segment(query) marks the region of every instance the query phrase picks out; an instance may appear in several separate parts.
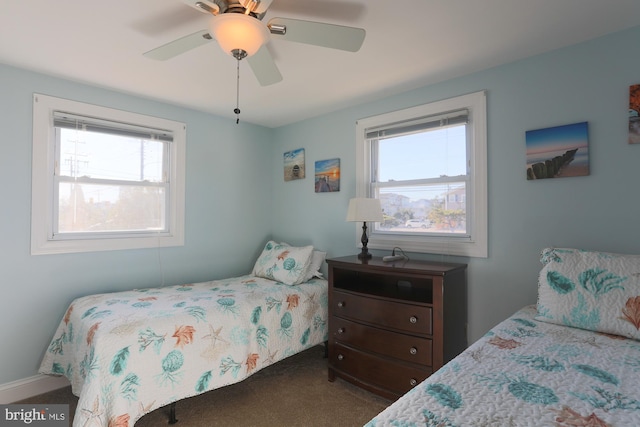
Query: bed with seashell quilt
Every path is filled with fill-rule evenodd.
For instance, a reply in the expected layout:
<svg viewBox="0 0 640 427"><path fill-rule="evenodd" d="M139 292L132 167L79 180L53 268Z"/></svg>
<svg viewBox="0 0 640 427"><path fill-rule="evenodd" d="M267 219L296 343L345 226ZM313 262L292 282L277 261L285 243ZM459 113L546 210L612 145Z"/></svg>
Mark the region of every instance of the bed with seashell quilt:
<svg viewBox="0 0 640 427"><path fill-rule="evenodd" d="M40 368L40 373L66 376L71 383L72 391L79 399L72 426L130 427L146 413L179 400L235 383L272 364L327 340L327 282L318 271L326 255L310 246L295 247L269 240L249 275L205 282L92 295L76 299L68 307L47 349Z"/></svg>
<svg viewBox="0 0 640 427"><path fill-rule="evenodd" d="M589 251L569 248L547 248L541 252L542 267L538 279L538 304L522 308L490 330L486 335L368 422L366 427L403 426L618 426L640 426L640 275L640 256Z"/></svg>

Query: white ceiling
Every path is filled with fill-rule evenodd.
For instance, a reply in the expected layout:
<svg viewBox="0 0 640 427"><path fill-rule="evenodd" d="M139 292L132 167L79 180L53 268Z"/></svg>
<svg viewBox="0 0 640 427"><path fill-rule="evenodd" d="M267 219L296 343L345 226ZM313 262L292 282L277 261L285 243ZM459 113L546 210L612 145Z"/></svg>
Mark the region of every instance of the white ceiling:
<svg viewBox="0 0 640 427"><path fill-rule="evenodd" d="M246 63L241 62L240 99L241 121L276 127L516 60L640 25L640 0L274 0L262 22L277 16L311 20L364 28L367 34L360 52L352 53L272 39L269 48L283 77L282 82L266 87L260 86ZM2 0L0 7L0 62L122 92L171 103L235 119L236 91L236 60L222 52L214 41L165 62L159 62L141 56L147 51L185 35L207 28L208 17L177 0Z"/></svg>

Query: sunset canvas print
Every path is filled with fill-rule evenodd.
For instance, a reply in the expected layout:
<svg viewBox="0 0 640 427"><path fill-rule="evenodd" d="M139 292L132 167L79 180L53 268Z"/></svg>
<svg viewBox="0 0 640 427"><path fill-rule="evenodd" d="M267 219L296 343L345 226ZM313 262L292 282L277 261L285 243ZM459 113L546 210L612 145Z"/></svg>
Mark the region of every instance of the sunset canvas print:
<svg viewBox="0 0 640 427"><path fill-rule="evenodd" d="M534 180L552 178L571 177L589 175L588 122L583 122L574 124L528 131L526 133L526 174L527 180Z"/></svg>
<svg viewBox="0 0 640 427"><path fill-rule="evenodd" d="M317 161L315 163L315 193L326 192L333 192L340 191L340 158L336 158L332 159Z"/></svg>

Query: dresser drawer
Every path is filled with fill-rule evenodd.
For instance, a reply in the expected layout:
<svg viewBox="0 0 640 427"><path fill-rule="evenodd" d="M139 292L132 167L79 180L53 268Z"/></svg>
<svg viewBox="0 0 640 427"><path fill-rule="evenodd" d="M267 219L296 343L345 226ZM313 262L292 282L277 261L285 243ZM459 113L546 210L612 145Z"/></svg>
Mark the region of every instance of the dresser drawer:
<svg viewBox="0 0 640 427"><path fill-rule="evenodd" d="M432 335L432 307L424 306L369 297L365 297L350 293L334 290L332 314L338 316L411 333L425 335Z"/></svg>
<svg viewBox="0 0 640 427"><path fill-rule="evenodd" d="M429 366L432 366L432 343L431 339L398 333L361 324L335 316L330 319L330 333L334 340L350 346L413 363Z"/></svg>
<svg viewBox="0 0 640 427"><path fill-rule="evenodd" d="M411 365L359 351L355 349L335 343L330 347L329 362L335 370L356 378L360 381L389 391L400 396L428 377L432 372L430 368L417 365Z"/></svg>

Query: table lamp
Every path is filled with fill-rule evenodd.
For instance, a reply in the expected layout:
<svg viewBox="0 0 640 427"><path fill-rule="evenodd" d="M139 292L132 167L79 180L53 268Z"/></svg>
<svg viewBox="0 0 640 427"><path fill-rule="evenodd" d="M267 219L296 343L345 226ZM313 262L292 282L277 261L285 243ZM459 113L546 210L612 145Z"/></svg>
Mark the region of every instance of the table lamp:
<svg viewBox="0 0 640 427"><path fill-rule="evenodd" d="M368 245L367 226L367 222L383 222L383 215L380 200L375 198L352 198L349 203L346 221L357 222L364 222L362 227L363 233L361 238L362 246L362 250L360 254L358 254L358 258L364 260L369 259L373 256L368 252L367 243Z"/></svg>

